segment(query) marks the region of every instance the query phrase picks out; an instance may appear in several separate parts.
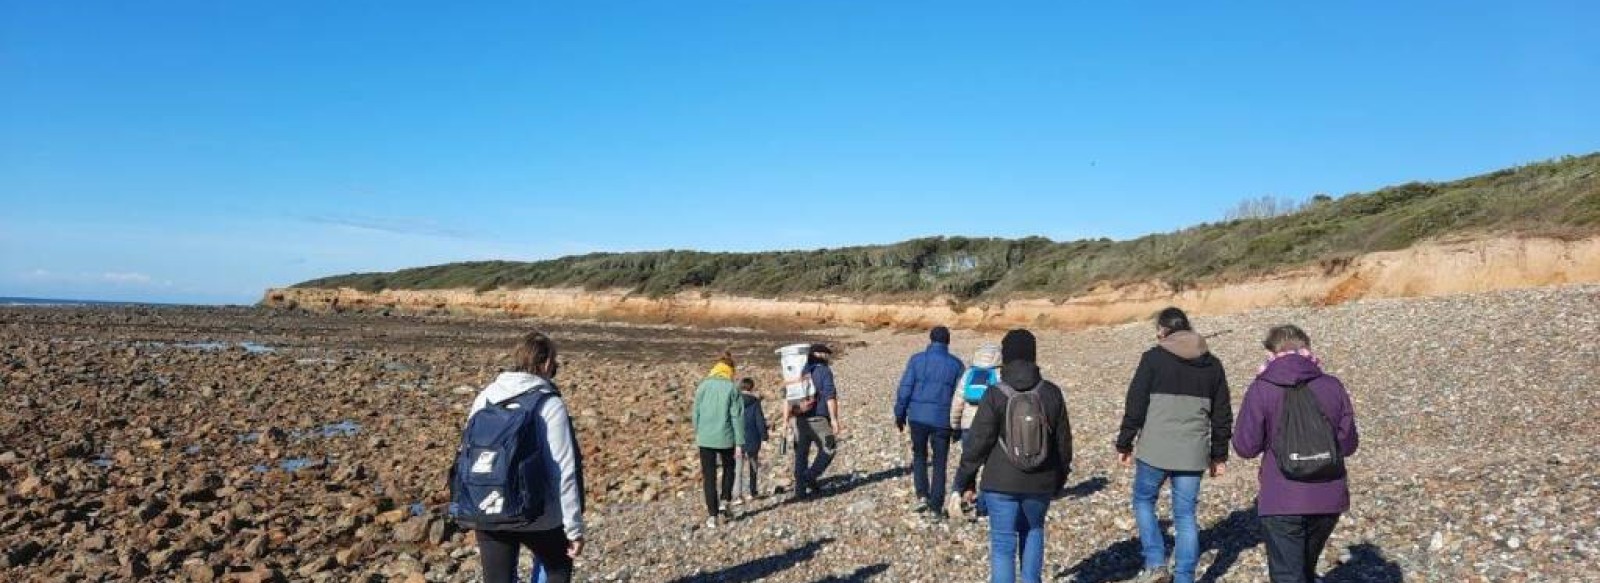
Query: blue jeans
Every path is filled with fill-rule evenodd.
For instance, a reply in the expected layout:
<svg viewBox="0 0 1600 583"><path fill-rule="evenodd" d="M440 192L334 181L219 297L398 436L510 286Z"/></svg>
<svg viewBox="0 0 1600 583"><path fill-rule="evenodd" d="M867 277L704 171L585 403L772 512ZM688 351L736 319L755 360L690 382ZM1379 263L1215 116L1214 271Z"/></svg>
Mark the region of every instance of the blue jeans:
<svg viewBox="0 0 1600 583"><path fill-rule="evenodd" d="M795 433L794 466L795 491L797 495L805 495L808 483L817 480L830 464L834 456L825 445L825 440L833 437L832 433L826 422L826 418L816 417L798 419ZM810 455L813 445L817 451L815 460L811 460ZM810 419L820 420L813 424Z"/></svg>
<svg viewBox="0 0 1600 583"><path fill-rule="evenodd" d="M931 509L942 509L945 497L947 465L951 431L947 428L927 426L917 423L910 423L912 445L912 472L915 492L917 496L923 498ZM929 465L929 453L930 445L932 450L931 469Z"/></svg>
<svg viewBox="0 0 1600 583"><path fill-rule="evenodd" d="M1013 494L985 491L981 495L989 510L991 583L1015 583L1019 558L1023 583L1040 583L1042 579L1045 528L1044 524L1051 497L1044 494Z"/></svg>
<svg viewBox="0 0 1600 583"><path fill-rule="evenodd" d="M1197 501L1203 472L1184 472L1163 470L1136 460L1136 473L1133 488L1132 505L1138 526L1145 569L1159 568L1166 566L1166 551L1164 539L1155 508L1162 484L1170 479L1175 543L1173 551L1174 559L1174 583L1193 583L1199 554L1199 537L1196 516Z"/></svg>

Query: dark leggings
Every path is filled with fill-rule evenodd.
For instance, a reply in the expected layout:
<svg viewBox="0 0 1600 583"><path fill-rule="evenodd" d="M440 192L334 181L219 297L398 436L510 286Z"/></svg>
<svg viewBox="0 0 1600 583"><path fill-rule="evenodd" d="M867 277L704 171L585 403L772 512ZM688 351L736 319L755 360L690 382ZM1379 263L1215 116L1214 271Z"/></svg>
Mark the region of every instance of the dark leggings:
<svg viewBox="0 0 1600 583"><path fill-rule="evenodd" d="M736 469L733 449L718 449L699 447L702 475L703 491L708 512L712 516L717 515L719 510L719 500L725 501L731 499L733 490ZM722 471L720 485L720 499L716 481L717 466L720 461Z"/></svg>
<svg viewBox="0 0 1600 583"><path fill-rule="evenodd" d="M567 553L568 540L562 528L548 531L530 532L497 532L476 531L475 536L480 554L484 583L516 583L518 558L521 548L526 547L532 552L545 572L547 583L567 583L572 580L573 562Z"/></svg>

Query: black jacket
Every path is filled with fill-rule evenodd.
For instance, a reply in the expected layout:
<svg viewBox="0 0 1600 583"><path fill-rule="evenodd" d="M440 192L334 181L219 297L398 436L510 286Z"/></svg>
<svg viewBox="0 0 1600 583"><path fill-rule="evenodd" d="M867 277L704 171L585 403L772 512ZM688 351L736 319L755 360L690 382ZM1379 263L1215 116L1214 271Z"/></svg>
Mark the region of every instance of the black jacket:
<svg viewBox="0 0 1600 583"><path fill-rule="evenodd" d="M971 428L970 447L964 448L955 482L955 491L970 490L981 466L982 470L981 486L983 490L1015 494L1042 494L1053 495L1065 486L1073 457L1071 429L1063 393L1059 387L1043 379L1036 364L1024 360L1004 364L1001 380L1019 392L1039 391L1054 440L1049 452L1050 459L1038 470L1026 472L1014 466L1001 448L996 447L1003 428L1008 397L1000 390L987 390L980 402Z"/></svg>
<svg viewBox="0 0 1600 583"><path fill-rule="evenodd" d="M1230 393L1222 362L1210 353L1203 337L1191 331L1172 333L1142 355L1127 394L1123 419L1115 445L1119 452L1134 453L1137 438L1137 458L1151 466L1170 471L1203 471L1209 462L1227 460L1233 422Z"/></svg>

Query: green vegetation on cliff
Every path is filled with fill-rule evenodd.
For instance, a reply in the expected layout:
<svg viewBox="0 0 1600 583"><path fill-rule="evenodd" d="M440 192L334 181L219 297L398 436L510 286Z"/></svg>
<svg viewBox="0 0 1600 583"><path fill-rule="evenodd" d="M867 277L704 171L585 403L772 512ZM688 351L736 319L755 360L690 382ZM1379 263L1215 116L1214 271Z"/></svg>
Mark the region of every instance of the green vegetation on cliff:
<svg viewBox="0 0 1600 583"><path fill-rule="evenodd" d="M1204 224L1175 232L1116 242L1108 239L1056 242L1036 237L1016 240L943 237L918 239L895 244L820 250L753 253L715 253L684 251L591 254L536 262L466 262L380 273L349 274L299 283L300 288L411 289L560 287L619 288L656 296L694 290L759 297L817 294L860 296L929 296L943 293L965 300L1023 295L1070 296L1100 284L1161 280L1177 288L1211 277L1255 274L1320 262L1335 262L1364 253L1405 248L1422 240L1481 233L1510 233L1564 237L1588 236L1600 230L1600 153L1517 167L1447 183L1412 183L1336 198L1317 196L1291 214Z"/></svg>

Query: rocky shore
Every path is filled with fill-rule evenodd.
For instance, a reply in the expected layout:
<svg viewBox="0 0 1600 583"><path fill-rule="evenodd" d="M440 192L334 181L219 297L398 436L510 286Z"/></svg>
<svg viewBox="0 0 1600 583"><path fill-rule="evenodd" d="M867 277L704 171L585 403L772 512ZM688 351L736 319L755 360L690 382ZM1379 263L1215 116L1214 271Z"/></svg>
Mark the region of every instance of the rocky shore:
<svg viewBox="0 0 1600 583"><path fill-rule="evenodd" d="M444 472L470 396L501 367L506 340L535 323L352 315L319 316L280 311L123 308L0 310L0 496L0 578L9 581L476 581L472 543L443 519ZM1322 567L1329 581L1586 581L1600 559L1600 468L1593 451L1600 433L1594 330L1600 329L1600 287L1581 286L1410 300L1368 300L1331 307L1280 308L1197 320L1204 333L1231 330L1211 342L1228 367L1236 407L1260 360L1259 336L1268 325L1292 321L1308 329L1327 368L1350 385L1363 435L1362 451L1351 460L1353 508L1337 529ZM889 420L893 390L905 358L924 344L923 335L878 332L835 338L846 434L821 498L792 505L761 499L723 529L702 530L695 457L686 418L691 390L714 353L731 345L769 390L776 374L771 350L803 335L546 323L564 349L561 384L576 413L589 466L592 542L578 568L586 581L954 581L986 578L987 530L975 522L927 523L911 517L906 445ZM1040 333L1041 366L1067 392L1078 451L1070 488L1051 508L1046 561L1049 576L1075 582L1128 580L1140 565L1127 493L1132 476L1116 465L1111 444L1128 378L1153 332L1143 323L1071 333ZM1251 512L1257 464L1235 459L1226 477L1206 480L1201 494L1202 581L1265 581L1264 554ZM780 484L789 460L768 449L769 484ZM967 356L984 336L956 331L956 351Z"/></svg>

